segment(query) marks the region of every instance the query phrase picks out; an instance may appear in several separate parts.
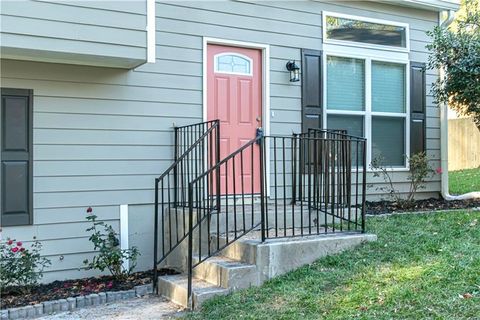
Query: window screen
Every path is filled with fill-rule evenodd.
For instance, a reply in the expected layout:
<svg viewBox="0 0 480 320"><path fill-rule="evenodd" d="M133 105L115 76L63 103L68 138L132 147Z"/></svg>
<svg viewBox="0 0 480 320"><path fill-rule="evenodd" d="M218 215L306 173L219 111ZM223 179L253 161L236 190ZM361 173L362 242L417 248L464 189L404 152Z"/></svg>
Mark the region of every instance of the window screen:
<svg viewBox="0 0 480 320"><path fill-rule="evenodd" d="M401 167L405 166L405 119L403 118L374 116L372 119L372 159L378 158L382 164Z"/></svg>
<svg viewBox="0 0 480 320"><path fill-rule="evenodd" d="M406 92L405 88L406 84L405 71L405 65L391 63L372 61L372 110L378 112L384 112L405 113L405 98Z"/></svg>
<svg viewBox="0 0 480 320"><path fill-rule="evenodd" d="M346 130L346 134L360 137L364 137L364 116L344 115L337 115L331 114L327 116L327 128L330 129ZM361 149L361 145L353 143L351 143L352 151L352 164L354 167L357 163L357 148ZM362 164L363 154L362 151L358 153L358 161L359 165Z"/></svg>
<svg viewBox="0 0 480 320"><path fill-rule="evenodd" d="M365 61L360 59L327 56L327 109L361 111L365 109Z"/></svg>

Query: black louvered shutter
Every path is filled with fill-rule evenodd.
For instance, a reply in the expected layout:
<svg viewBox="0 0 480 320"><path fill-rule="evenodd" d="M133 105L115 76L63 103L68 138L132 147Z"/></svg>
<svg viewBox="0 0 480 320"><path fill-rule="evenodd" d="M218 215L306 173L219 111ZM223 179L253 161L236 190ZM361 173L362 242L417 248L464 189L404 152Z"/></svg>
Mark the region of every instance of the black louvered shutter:
<svg viewBox="0 0 480 320"><path fill-rule="evenodd" d="M32 223L32 91L23 89L1 89L1 112L0 116L1 134L1 153L0 157L1 161L1 218L0 225L5 226L9 226L26 225Z"/></svg>
<svg viewBox="0 0 480 320"><path fill-rule="evenodd" d="M321 128L322 124L322 52L317 50L302 49L302 132L308 132L308 128Z"/></svg>
<svg viewBox="0 0 480 320"><path fill-rule="evenodd" d="M426 86L425 67L425 63L410 62L410 102L411 120L410 127L410 155L420 152L426 151Z"/></svg>

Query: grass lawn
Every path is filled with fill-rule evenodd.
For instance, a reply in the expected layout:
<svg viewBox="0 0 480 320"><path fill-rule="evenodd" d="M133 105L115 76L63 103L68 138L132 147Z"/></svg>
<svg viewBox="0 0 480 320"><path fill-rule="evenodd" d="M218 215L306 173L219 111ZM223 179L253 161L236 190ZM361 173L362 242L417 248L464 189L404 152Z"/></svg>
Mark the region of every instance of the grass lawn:
<svg viewBox="0 0 480 320"><path fill-rule="evenodd" d="M469 169L454 171L449 171L449 190L451 194L462 194L474 191L480 191L480 167L475 169Z"/></svg>
<svg viewBox="0 0 480 320"><path fill-rule="evenodd" d="M187 315L189 319L390 319L480 319L480 212L458 211L454 212L369 218L367 225L369 232L378 234L378 241L366 244L357 249L321 259L315 263L265 283L262 287L239 291L228 296L215 298L205 303L201 311Z"/></svg>

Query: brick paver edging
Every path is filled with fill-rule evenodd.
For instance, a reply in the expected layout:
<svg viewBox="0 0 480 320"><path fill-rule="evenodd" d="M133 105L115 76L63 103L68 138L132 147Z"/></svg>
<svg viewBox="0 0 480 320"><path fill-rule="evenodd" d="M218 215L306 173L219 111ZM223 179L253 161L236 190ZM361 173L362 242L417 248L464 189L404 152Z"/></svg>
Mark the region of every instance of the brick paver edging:
<svg viewBox="0 0 480 320"><path fill-rule="evenodd" d="M130 290L120 291L104 292L93 294L49 301L27 306L0 310L0 320L27 319L31 319L59 312L73 311L79 309L91 306L95 306L143 296L153 293L153 285L150 284L137 286Z"/></svg>

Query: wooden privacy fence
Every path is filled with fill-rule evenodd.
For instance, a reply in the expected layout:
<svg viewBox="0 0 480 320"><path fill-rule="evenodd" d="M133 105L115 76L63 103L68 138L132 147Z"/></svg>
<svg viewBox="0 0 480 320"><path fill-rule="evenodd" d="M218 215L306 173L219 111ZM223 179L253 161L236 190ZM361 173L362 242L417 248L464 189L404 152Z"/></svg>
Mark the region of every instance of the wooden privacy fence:
<svg viewBox="0 0 480 320"><path fill-rule="evenodd" d="M449 171L480 167L480 132L476 126L470 118L462 118L458 119L452 119L448 120L448 129L449 136L448 141L449 145L448 148L448 167Z"/></svg>

